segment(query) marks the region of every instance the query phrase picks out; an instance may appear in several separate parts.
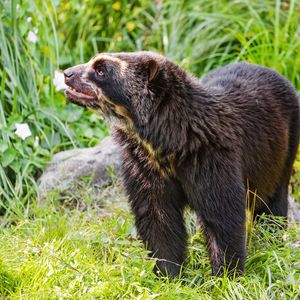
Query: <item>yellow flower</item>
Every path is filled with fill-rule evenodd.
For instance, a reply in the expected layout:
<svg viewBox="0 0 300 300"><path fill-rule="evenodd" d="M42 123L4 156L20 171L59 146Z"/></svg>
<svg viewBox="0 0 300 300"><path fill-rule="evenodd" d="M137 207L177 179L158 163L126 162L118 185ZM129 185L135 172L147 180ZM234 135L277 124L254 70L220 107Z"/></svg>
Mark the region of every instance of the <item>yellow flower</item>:
<svg viewBox="0 0 300 300"><path fill-rule="evenodd" d="M121 5L120 1L116 1L112 6L113 9L116 10L120 10L121 9Z"/></svg>
<svg viewBox="0 0 300 300"><path fill-rule="evenodd" d="M71 8L71 4L72 3L69 2L65 3L64 8L64 9L69 10Z"/></svg>
<svg viewBox="0 0 300 300"><path fill-rule="evenodd" d="M128 22L126 26L127 26L128 31L133 31L135 28L135 24L131 22Z"/></svg>
<svg viewBox="0 0 300 300"><path fill-rule="evenodd" d="M294 164L294 168L296 171L300 171L300 161L296 160Z"/></svg>

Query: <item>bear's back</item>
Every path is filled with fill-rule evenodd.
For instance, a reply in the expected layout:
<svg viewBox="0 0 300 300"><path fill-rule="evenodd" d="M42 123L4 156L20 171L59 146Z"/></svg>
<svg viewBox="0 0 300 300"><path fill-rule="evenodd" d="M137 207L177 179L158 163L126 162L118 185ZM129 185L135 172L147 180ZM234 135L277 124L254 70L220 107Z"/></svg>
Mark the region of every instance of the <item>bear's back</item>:
<svg viewBox="0 0 300 300"><path fill-rule="evenodd" d="M202 81L205 86L211 89L223 90L225 93L234 90L241 90L245 93L253 93L264 90L267 92L271 91L273 94L290 93L294 96L296 95L294 88L287 79L272 69L258 65L245 62L239 62L237 63L233 63L215 70L207 74ZM290 99L294 103L294 99ZM296 104L298 107L298 100Z"/></svg>
<svg viewBox="0 0 300 300"><path fill-rule="evenodd" d="M255 187L262 191L262 195L269 195L274 188L274 184L280 181L282 177L295 157L295 153L299 140L299 129L300 125L299 106L299 98L295 90L288 80L275 71L265 67L244 62L230 64L211 72L202 80L202 84L214 94L217 99L232 108L234 114L232 117L237 120L236 126L241 127L243 133L237 142L241 145L243 170L245 178L249 179L253 182Z"/></svg>

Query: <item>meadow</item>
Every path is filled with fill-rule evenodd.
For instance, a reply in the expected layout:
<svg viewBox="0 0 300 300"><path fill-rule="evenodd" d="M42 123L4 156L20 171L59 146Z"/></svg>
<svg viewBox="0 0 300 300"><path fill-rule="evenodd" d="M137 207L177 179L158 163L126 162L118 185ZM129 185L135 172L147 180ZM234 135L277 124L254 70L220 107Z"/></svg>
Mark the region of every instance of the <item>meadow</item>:
<svg viewBox="0 0 300 300"><path fill-rule="evenodd" d="M66 149L95 146L104 136L110 134L108 128L95 114L66 102L63 92L57 91L53 81L55 71L64 69L72 65L85 62L97 52L151 50L165 55L198 77L219 66L236 61L247 61L270 67L287 77L300 93L300 1L261 0L181 0L125 0L117 1L101 0L77 1L1 0L0 5L0 285L0 298L9 299L300 299L300 267L299 224L291 224L288 229L278 231L267 229L261 223L248 225L248 242L249 254L245 276L229 279L212 277L202 235L197 231L192 217L188 214L187 223L191 234L188 263L181 277L173 281L163 278L156 278L151 271L155 261L146 258L146 251L136 236L132 217L127 210L109 206L105 215L100 214L98 206L83 198L84 210L62 206L59 197L41 207L37 203L37 180L53 154ZM300 158L298 154L291 183L291 192L296 200L300 200ZM28 124L32 135L23 140L15 134L16 124Z"/></svg>

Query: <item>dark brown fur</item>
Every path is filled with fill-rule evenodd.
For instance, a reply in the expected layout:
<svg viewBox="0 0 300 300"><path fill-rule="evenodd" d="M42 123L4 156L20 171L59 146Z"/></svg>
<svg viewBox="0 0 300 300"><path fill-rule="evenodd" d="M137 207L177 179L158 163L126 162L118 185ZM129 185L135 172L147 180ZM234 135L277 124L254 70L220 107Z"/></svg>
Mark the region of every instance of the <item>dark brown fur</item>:
<svg viewBox="0 0 300 300"><path fill-rule="evenodd" d="M270 214L287 217L287 194L288 184L299 141L299 99L294 89L286 79L274 71L263 67L246 63L232 64L210 73L201 81L189 75L177 65L163 57L149 52L132 53L100 54L91 60L88 64L74 67L65 71L67 84L92 97L86 97L71 91L66 92L67 97L77 103L100 111L113 122L113 135L123 149L124 182L135 218L138 231L151 253L158 259L157 266L159 270L172 276L178 275L185 258L187 236L183 218L183 210L187 205L194 209L204 227L211 259L213 274L219 274L223 266L243 272L246 255L245 225L246 195L248 189L257 195L254 215Z"/></svg>

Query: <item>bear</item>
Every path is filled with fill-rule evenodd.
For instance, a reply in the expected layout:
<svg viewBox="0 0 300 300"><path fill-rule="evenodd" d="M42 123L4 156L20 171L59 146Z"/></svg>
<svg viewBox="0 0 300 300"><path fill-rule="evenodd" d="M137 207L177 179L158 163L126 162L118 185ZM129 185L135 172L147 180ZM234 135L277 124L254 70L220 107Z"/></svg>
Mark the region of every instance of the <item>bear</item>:
<svg viewBox="0 0 300 300"><path fill-rule="evenodd" d="M190 207L200 220L205 236L213 275L222 275L226 269L229 274L243 272L246 258L246 195L251 194L250 200L254 206L253 218L265 213L287 218L287 207L288 185L299 142L300 123L298 94L288 80L269 68L245 62L233 63L210 72L201 80L189 74L179 66L163 56L152 52L99 53L88 62L66 69L64 73L67 89L64 94L69 101L100 113L111 126L114 138L122 149L123 179L138 233L152 257L156 258L155 272L172 277L179 275L186 258L187 236L183 214L185 208Z"/></svg>

